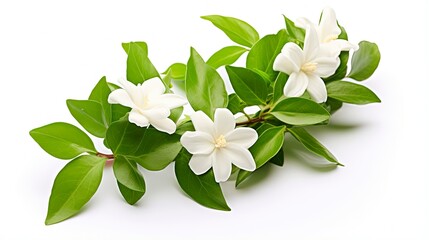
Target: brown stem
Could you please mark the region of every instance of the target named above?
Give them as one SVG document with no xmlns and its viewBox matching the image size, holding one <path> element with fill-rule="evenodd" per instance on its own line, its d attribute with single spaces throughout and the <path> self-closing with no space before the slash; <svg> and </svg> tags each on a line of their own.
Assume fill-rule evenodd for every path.
<svg viewBox="0 0 429 240">
<path fill-rule="evenodd" d="M 114 155 L 112 154 L 106 154 L 98 152 L 97 153 L 96 155 L 100 157 L 107 158 L 109 160 L 114 160 Z"/>
<path fill-rule="evenodd" d="M 235 125 L 239 126 L 248 125 L 264 121 L 264 118 L 262 117 L 256 117 L 258 118 L 249 119 L 248 121 L 240 122 Z"/>
</svg>

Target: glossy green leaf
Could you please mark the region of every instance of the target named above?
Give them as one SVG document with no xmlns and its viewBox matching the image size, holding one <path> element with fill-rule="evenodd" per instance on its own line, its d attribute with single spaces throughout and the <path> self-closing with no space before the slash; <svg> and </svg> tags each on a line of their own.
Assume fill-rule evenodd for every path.
<svg viewBox="0 0 429 240">
<path fill-rule="evenodd" d="M 272 158 L 269 161 L 269 162 L 278 166 L 283 166 L 284 164 L 284 159 L 285 161 L 284 157 L 285 158 L 283 149 L 281 148 L 277 154 Z"/>
<path fill-rule="evenodd" d="M 123 47 L 128 54 L 127 63 L 127 80 L 132 82 L 135 84 L 142 83 L 147 80 L 156 77 L 160 77 L 160 76 L 156 69 L 151 62 L 148 57 L 148 51 L 146 43 L 142 42 L 131 42 L 129 43 L 124 43 Z"/>
<path fill-rule="evenodd" d="M 108 144 L 115 156 L 121 155 L 131 160 L 136 162 L 143 167 L 149 170 L 160 170 L 166 167 L 170 163 L 172 162 L 182 147 L 180 143 L 180 136 L 176 134 L 169 135 L 169 134 L 159 131 L 153 128 L 145 128 L 139 127 L 134 124 L 127 121 L 119 121 L 111 124 L 107 132 L 106 137 Z"/>
<path fill-rule="evenodd" d="M 183 123 L 178 126 L 176 130 L 175 134 L 177 134 L 181 136 L 182 135 L 187 131 L 195 131 L 195 129 L 192 122 L 190 121 Z"/>
<path fill-rule="evenodd" d="M 275 59 L 280 52 L 284 45 L 291 40 L 284 29 L 273 35 L 268 35 L 264 37 L 253 46 L 249 52 L 247 58 L 246 63 L 246 67 L 250 69 L 257 69 L 262 71 L 266 73 L 270 76 L 271 81 L 274 81 L 277 75 L 277 73 L 273 69 L 273 64 Z"/>
<path fill-rule="evenodd" d="M 125 118 L 128 119 L 126 115 L 127 115 L 127 113 L 131 111 L 131 108 L 123 106 L 119 104 L 114 104 L 111 106 L 112 110 L 112 122 L 115 122 L 121 120 Z"/>
<path fill-rule="evenodd" d="M 97 137 L 104 138 L 108 125 L 108 124 L 105 120 L 102 107 L 100 103 L 90 100 L 76 100 L 68 99 L 66 102 L 69 110 L 72 115 L 79 123 L 83 128 L 93 135 Z"/>
<path fill-rule="evenodd" d="M 136 163 L 132 160 L 122 155 L 115 155 L 115 159 L 113 165 L 113 169 L 116 179 L 123 185 L 132 190 L 140 192 L 145 192 L 145 183 L 142 175 L 138 169 Z"/>
<path fill-rule="evenodd" d="M 303 128 L 291 128 L 287 130 L 300 142 L 309 150 L 317 155 L 323 157 L 329 161 L 337 164 L 342 166 L 331 152 L 316 139 L 311 135 Z"/>
<path fill-rule="evenodd" d="M 111 120 L 112 112 L 111 107 L 112 105 L 108 103 L 108 97 L 112 91 L 109 86 L 109 85 L 106 80 L 106 77 L 102 77 L 93 89 L 89 97 L 89 101 L 90 100 L 97 102 L 101 105 L 102 113 L 102 117 L 103 121 L 106 126 L 110 125 L 112 118 Z"/>
<path fill-rule="evenodd" d="M 247 106 L 245 102 L 238 97 L 237 94 L 233 93 L 228 96 L 228 104 L 227 108 L 234 114 L 239 113 L 237 112 L 242 112 L 245 107 Z"/>
<path fill-rule="evenodd" d="M 209 117 L 213 118 L 214 111 L 218 108 L 223 108 L 227 106 L 228 97 L 223 80 L 215 69 L 205 63 L 204 61 L 195 49 L 191 48 L 191 55 L 187 64 L 187 71 L 185 83 L 185 88 L 187 97 L 190 104 L 195 111 L 201 110 L 206 113 Z"/>
<path fill-rule="evenodd" d="M 182 115 L 184 108 L 182 107 L 179 107 L 172 109 L 169 117 L 172 121 L 173 120 L 176 124 L 177 122 Z"/>
<path fill-rule="evenodd" d="M 284 140 L 284 135 L 286 127 L 284 126 L 279 126 L 277 127 L 272 127 L 266 130 L 260 135 L 259 135 L 258 139 L 254 145 L 249 148 L 249 150 L 252 154 L 256 163 L 256 168 L 260 168 L 262 166 L 275 156 L 279 152 L 282 147 Z M 236 187 L 240 184 L 251 175 L 252 172 L 245 171 L 240 169 L 236 182 Z"/>
<path fill-rule="evenodd" d="M 206 207 L 226 211 L 230 211 L 230 209 L 226 202 L 219 184 L 215 182 L 214 177 L 213 171 L 211 170 L 202 175 L 195 175 L 189 166 L 189 162 L 192 155 L 188 153 L 184 148 L 177 156 L 175 160 L 175 172 L 177 180 L 180 186 L 184 192 L 190 196 L 193 200 L 202 205 Z"/>
<path fill-rule="evenodd" d="M 217 27 L 221 30 L 233 41 L 239 44 L 244 46 L 251 47 L 259 40 L 259 35 L 257 31 L 253 27 L 247 23 L 241 20 L 236 18 L 217 15 L 209 15 L 207 16 L 203 16 L 200 18 L 210 21 Z"/>
<path fill-rule="evenodd" d="M 306 99 L 302 98 L 288 98 L 278 102 L 272 110 L 271 114 L 279 120 L 288 124 L 295 125 L 311 125 L 319 123 L 328 120 L 330 116 L 329 112 L 320 105 L 311 100 Z"/>
<path fill-rule="evenodd" d="M 301 42 L 304 42 L 305 34 L 305 30 L 301 28 L 295 26 L 295 23 L 285 16 L 284 17 L 286 27 L 286 31 L 288 35 L 297 40 Z"/>
<path fill-rule="evenodd" d="M 228 66 L 227 65 L 226 70 L 229 76 L 230 81 L 237 95 L 245 102 L 249 105 L 254 105 L 265 104 L 268 92 L 267 91 L 267 87 L 266 83 L 263 78 L 256 73 L 251 70 L 244 68 Z"/>
<path fill-rule="evenodd" d="M 89 201 L 96 191 L 101 181 L 104 166 L 106 159 L 89 155 L 83 155 L 69 162 L 59 173 L 55 179 L 50 198 L 47 216 L 45 222 L 46 225 L 57 223 L 73 216 Z"/>
<path fill-rule="evenodd" d="M 284 96 L 284 87 L 289 77 L 287 74 L 279 72 L 279 73 L 275 81 L 273 89 L 273 102 L 275 103 Z"/>
<path fill-rule="evenodd" d="M 51 155 L 57 158 L 64 159 L 71 159 L 81 154 L 86 152 L 91 153 L 96 153 L 94 145 L 92 141 L 83 131 L 76 127 L 70 124 L 61 122 L 58 122 L 47 125 L 31 130 L 30 133 L 31 137 L 39 144 L 41 148 Z"/>
<path fill-rule="evenodd" d="M 186 65 L 182 63 L 175 63 L 171 65 L 170 65 L 166 71 L 162 74 L 167 74 L 170 70 L 171 78 L 178 80 L 183 80 L 185 79 L 186 71 Z"/>
<path fill-rule="evenodd" d="M 216 69 L 222 66 L 229 65 L 230 65 L 237 61 L 240 56 L 247 51 L 247 49 L 239 46 L 228 46 L 221 49 L 215 53 L 208 59 L 207 64 L 211 66 Z"/>
<path fill-rule="evenodd" d="M 380 61 L 380 54 L 377 44 L 366 41 L 361 41 L 359 44 L 359 49 L 353 54 L 351 62 L 351 70 L 348 77 L 359 81 L 366 80 L 374 73 L 378 66 Z"/>
<path fill-rule="evenodd" d="M 354 104 L 365 104 L 381 102 L 381 101 L 374 92 L 364 86 L 357 84 L 349 82 L 341 81 L 338 81 L 327 84 L 328 97 L 338 100 L 342 102 Z"/>
<path fill-rule="evenodd" d="M 135 191 L 126 187 L 126 186 L 117 181 L 117 184 L 121 194 L 127 202 L 128 204 L 133 205 L 139 200 L 142 198 L 145 192 Z"/>
<path fill-rule="evenodd" d="M 323 105 L 325 108 L 331 115 L 341 108 L 343 106 L 343 102 L 340 101 L 332 98 L 328 97 L 327 101 Z"/>
</svg>

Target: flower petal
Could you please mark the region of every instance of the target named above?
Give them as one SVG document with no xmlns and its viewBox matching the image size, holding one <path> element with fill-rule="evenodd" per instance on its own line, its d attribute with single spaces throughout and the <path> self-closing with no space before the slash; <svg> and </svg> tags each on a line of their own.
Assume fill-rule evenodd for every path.
<svg viewBox="0 0 429 240">
<path fill-rule="evenodd" d="M 308 25 L 313 25 L 313 23 L 308 19 L 304 17 L 302 17 L 297 19 L 296 18 L 295 25 L 295 26 L 303 29 L 306 29 Z"/>
<path fill-rule="evenodd" d="M 154 97 L 158 96 L 164 93 L 166 89 L 162 81 L 157 77 L 154 78 L 150 79 L 149 79 L 144 82 L 143 83 L 140 88 L 140 91 L 142 91 L 144 95 L 143 97 L 146 97 L 150 99 Z"/>
<path fill-rule="evenodd" d="M 284 46 L 281 53 L 276 57 L 273 64 L 273 68 L 275 71 L 279 71 L 283 72 L 287 74 L 291 74 L 293 72 L 297 72 L 300 70 L 301 66 L 303 63 L 303 50 L 296 44 L 291 42 L 287 42 Z"/>
<path fill-rule="evenodd" d="M 224 148 L 219 148 L 221 149 L 217 149 L 213 152 L 214 156 L 212 164 L 213 168 L 213 172 L 215 177 L 215 181 L 218 182 L 226 182 L 231 174 L 232 167 L 230 158 L 228 155 L 224 150 L 226 149 Z"/>
<path fill-rule="evenodd" d="M 253 157 L 250 152 L 250 151 L 238 145 L 234 144 L 229 144 L 228 146 L 219 150 L 220 154 L 216 155 L 219 157 L 222 156 L 222 159 L 227 159 L 229 160 L 235 165 L 239 168 L 248 171 L 254 171 L 256 168 L 256 164 Z"/>
<path fill-rule="evenodd" d="M 133 109 L 129 114 L 128 118 L 129 120 L 129 122 L 133 123 L 140 127 L 147 127 L 149 124 L 149 120 L 137 110 Z"/>
<path fill-rule="evenodd" d="M 318 76 L 323 77 L 328 77 L 334 74 L 336 70 L 339 66 L 340 65 L 340 61 L 339 57 L 319 57 L 314 60 L 314 61 L 315 62 L 317 67 L 313 73 Z"/>
<path fill-rule="evenodd" d="M 213 154 L 197 154 L 192 156 L 189 162 L 189 166 L 192 171 L 197 175 L 199 175 L 203 174 L 209 170 L 212 166 L 212 164 Z"/>
<path fill-rule="evenodd" d="M 168 118 L 169 114 L 170 116 L 170 111 L 168 108 L 162 107 L 156 107 L 158 108 L 153 108 L 141 111 L 143 115 L 147 117 L 148 118 L 150 122 L 154 121 L 158 119 L 163 119 Z"/>
<path fill-rule="evenodd" d="M 297 73 L 293 73 L 289 76 L 288 80 L 285 85 L 284 90 L 284 95 L 288 97 L 298 97 L 302 95 L 305 91 L 308 85 L 308 79 L 306 74 L 301 71 Z"/>
<path fill-rule="evenodd" d="M 319 25 L 319 35 L 321 42 L 328 42 L 338 37 L 338 36 L 341 32 L 341 30 L 338 25 L 337 22 L 336 15 L 333 9 L 328 7 L 323 10 L 323 11 Z"/>
<path fill-rule="evenodd" d="M 117 89 L 110 93 L 108 97 L 108 102 L 111 104 L 121 104 L 121 105 L 129 107 L 134 108 L 136 107 L 134 103 L 130 97 L 127 91 L 123 89 Z"/>
<path fill-rule="evenodd" d="M 162 132 L 165 132 L 169 134 L 173 134 L 176 130 L 176 124 L 171 119 L 167 118 L 162 118 L 164 119 L 150 119 L 150 123 L 153 127 Z"/>
<path fill-rule="evenodd" d="M 211 135 L 215 134 L 214 133 L 214 124 L 212 120 L 203 112 L 202 111 L 198 111 L 193 114 L 192 113 L 191 119 L 195 129 L 197 131 L 205 132 Z"/>
<path fill-rule="evenodd" d="M 151 104 L 157 105 L 158 106 L 162 106 L 167 108 L 170 109 L 176 108 L 184 105 L 188 103 L 187 102 L 185 98 L 181 96 L 176 94 L 169 93 L 167 94 L 163 94 L 153 99 L 151 99 Z"/>
<path fill-rule="evenodd" d="M 229 133 L 225 136 L 225 139 L 228 144 L 232 143 L 230 144 L 238 145 L 246 149 L 250 147 L 255 143 L 258 138 L 258 134 L 257 133 L 254 129 L 246 127 L 240 127 L 235 129 Z"/>
<path fill-rule="evenodd" d="M 324 82 L 320 77 L 313 75 L 309 75 L 308 78 L 308 85 L 307 90 L 313 100 L 318 103 L 326 102 L 327 98 L 327 92 L 326 87 Z"/>
<path fill-rule="evenodd" d="M 214 119 L 214 128 L 217 136 L 218 135 L 225 135 L 234 130 L 234 129 L 236 125 L 235 119 L 232 113 L 229 109 L 223 108 L 219 108 L 215 110 Z"/>
<path fill-rule="evenodd" d="M 181 144 L 185 147 L 188 152 L 192 154 L 208 154 L 212 152 L 213 152 L 215 146 L 214 145 L 214 141 L 212 136 L 205 132 L 195 131 L 186 131 L 182 136 L 180 140 Z"/>
<path fill-rule="evenodd" d="M 310 25 L 308 25 L 306 29 L 306 33 L 304 43 L 303 53 L 304 57 L 304 61 L 305 63 L 310 62 L 317 56 L 319 49 L 319 39 L 316 31 L 314 26 Z"/>
</svg>

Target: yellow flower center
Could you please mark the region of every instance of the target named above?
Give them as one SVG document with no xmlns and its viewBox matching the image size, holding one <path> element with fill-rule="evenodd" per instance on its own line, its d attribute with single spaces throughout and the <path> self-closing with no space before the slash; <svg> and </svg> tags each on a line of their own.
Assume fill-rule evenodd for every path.
<svg viewBox="0 0 429 240">
<path fill-rule="evenodd" d="M 222 135 L 220 135 L 215 141 L 215 147 L 217 148 L 221 148 L 226 146 L 227 144 L 225 137 Z"/>
<path fill-rule="evenodd" d="M 324 39 L 323 40 L 324 43 L 327 43 L 334 40 L 338 39 L 338 36 L 333 34 L 329 35 Z"/>
<path fill-rule="evenodd" d="M 310 74 L 314 72 L 317 68 L 317 63 L 310 62 L 306 62 L 308 63 L 303 64 L 301 68 L 301 71 L 306 72 L 304 73 Z"/>
</svg>

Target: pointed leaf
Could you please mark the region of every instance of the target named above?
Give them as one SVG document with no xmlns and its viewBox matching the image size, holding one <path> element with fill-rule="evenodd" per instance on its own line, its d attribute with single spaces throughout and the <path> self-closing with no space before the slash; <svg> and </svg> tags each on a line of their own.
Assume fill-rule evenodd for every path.
<svg viewBox="0 0 429 240">
<path fill-rule="evenodd" d="M 122 155 L 115 155 L 115 160 L 113 164 L 113 170 L 116 178 L 118 182 L 130 189 L 136 191 L 141 192 L 145 192 L 145 183 L 142 175 L 138 169 L 137 164 L 133 161 Z"/>
<path fill-rule="evenodd" d="M 31 137 L 39 144 L 41 148 L 51 155 L 57 158 L 64 159 L 71 159 L 81 154 L 86 152 L 91 153 L 96 153 L 94 145 L 92 141 L 83 131 L 76 127 L 70 124 L 61 122 L 58 122 L 47 125 L 31 130 L 30 133 Z"/>
<path fill-rule="evenodd" d="M 258 139 L 255 144 L 250 147 L 249 150 L 252 154 L 256 163 L 256 168 L 260 168 L 262 166 L 275 156 L 279 152 L 282 147 L 284 139 L 284 135 L 286 127 L 284 126 L 279 126 L 277 127 L 272 127 L 266 130 L 260 135 L 259 135 Z M 243 170 L 240 170 L 237 177 L 236 186 L 240 184 L 251 175 L 252 172 L 247 171 Z"/>
<path fill-rule="evenodd" d="M 206 173 L 202 175 L 195 175 L 192 171 L 189 166 L 189 162 L 192 155 L 188 153 L 185 149 L 182 149 L 175 159 L 175 172 L 177 180 L 180 186 L 184 192 L 190 196 L 193 200 L 202 205 L 206 207 L 215 209 L 219 210 L 230 211 L 230 209 L 226 202 L 219 184 L 215 182 L 214 177 L 213 171 L 211 170 Z"/>
<path fill-rule="evenodd" d="M 268 92 L 267 91 L 267 86 L 263 78 L 256 73 L 248 69 L 244 68 L 228 66 L 227 65 L 226 70 L 230 79 L 230 81 L 237 95 L 244 101 L 249 105 L 254 105 L 265 104 Z"/>
<path fill-rule="evenodd" d="M 223 108 L 227 106 L 228 95 L 223 80 L 215 69 L 205 63 L 204 61 L 195 49 L 191 48 L 191 55 L 187 64 L 187 70 L 185 84 L 186 94 L 190 104 L 195 111 L 201 110 L 206 113 L 209 117 L 213 118 L 214 111 L 218 108 Z"/>
<path fill-rule="evenodd" d="M 288 35 L 297 40 L 301 42 L 304 42 L 305 34 L 305 30 L 301 28 L 295 26 L 295 23 L 289 19 L 285 16 L 284 17 L 286 27 L 286 31 Z"/>
<path fill-rule="evenodd" d="M 291 128 L 287 130 L 300 142 L 309 150 L 317 155 L 323 157 L 329 161 L 337 164 L 338 165 L 343 166 L 328 149 L 324 146 L 316 139 L 311 135 L 303 128 Z"/>
<path fill-rule="evenodd" d="M 221 49 L 215 53 L 208 59 L 207 64 L 211 66 L 216 69 L 222 66 L 229 65 L 230 65 L 237 61 L 240 56 L 247 51 L 249 51 L 247 49 L 239 46 L 228 46 Z"/>
<path fill-rule="evenodd" d="M 362 104 L 377 103 L 381 101 L 374 92 L 364 86 L 357 84 L 349 82 L 341 81 L 338 81 L 327 84 L 328 97 L 338 100 L 342 102 L 354 104 Z"/>
<path fill-rule="evenodd" d="M 366 80 L 374 73 L 378 66 L 380 61 L 380 54 L 377 44 L 366 41 L 361 41 L 359 44 L 359 49 L 353 54 L 351 64 L 351 70 L 348 77 L 359 81 Z"/>
<path fill-rule="evenodd" d="M 166 133 L 158 131 L 153 128 L 145 128 L 139 127 L 127 121 L 117 121 L 119 122 L 112 123 L 107 132 L 106 137 L 108 144 L 115 156 L 122 155 L 128 159 L 136 162 L 143 167 L 149 170 L 160 170 L 164 168 L 173 161 L 182 147 L 180 143 L 180 136 L 176 134 L 170 135 Z"/>
<path fill-rule="evenodd" d="M 186 71 L 186 65 L 182 63 L 175 63 L 171 65 L 170 65 L 166 71 L 162 74 L 167 74 L 170 70 L 170 74 L 171 78 L 178 80 L 183 80 L 185 79 Z"/>
<path fill-rule="evenodd" d="M 302 98 L 288 98 L 278 102 L 272 110 L 271 114 L 279 120 L 288 124 L 295 125 L 311 125 L 319 123 L 328 120 L 330 116 L 329 112 L 320 105 L 311 100 L 306 99 Z"/>
<path fill-rule="evenodd" d="M 246 67 L 250 69 L 257 69 L 266 73 L 270 76 L 271 81 L 274 81 L 277 75 L 277 74 L 273 69 L 273 65 L 274 61 L 277 56 L 281 51 L 283 47 L 287 42 L 291 41 L 291 38 L 287 34 L 284 28 L 275 35 L 268 35 L 264 37 L 253 46 L 249 52 L 246 62 Z"/>
<path fill-rule="evenodd" d="M 126 187 L 126 186 L 117 181 L 117 184 L 121 194 L 127 202 L 128 204 L 133 205 L 139 200 L 142 198 L 145 192 L 135 191 Z"/>
<path fill-rule="evenodd" d="M 253 27 L 247 23 L 241 20 L 236 18 L 217 15 L 211 15 L 207 16 L 203 16 L 200 18 L 210 21 L 217 27 L 221 30 L 233 41 L 239 44 L 244 46 L 251 47 L 259 40 L 259 35 L 257 31 Z"/>
<path fill-rule="evenodd" d="M 90 100 L 76 100 L 68 99 L 66 102 L 69 110 L 72 115 L 80 124 L 83 128 L 93 135 L 97 137 L 104 138 L 108 126 L 108 122 L 105 122 L 103 110 L 100 103 Z"/>
<path fill-rule="evenodd" d="M 284 96 L 284 87 L 289 77 L 287 74 L 280 72 L 279 73 L 275 81 L 273 91 L 273 103 L 275 103 Z"/>
<path fill-rule="evenodd" d="M 60 222 L 76 214 L 92 197 L 98 188 L 101 181 L 104 166 L 106 159 L 89 155 L 83 155 L 71 161 L 60 171 L 55 180 L 49 201 L 48 211 L 45 224 L 48 225 Z"/>
<path fill-rule="evenodd" d="M 92 91 L 89 97 L 89 100 L 92 100 L 99 103 L 101 105 L 102 113 L 102 117 L 103 121 L 106 126 L 110 125 L 112 113 L 111 106 L 113 106 L 108 103 L 108 97 L 112 90 L 110 89 L 105 77 L 102 77 Z"/>
<path fill-rule="evenodd" d="M 237 112 L 242 112 L 245 107 L 247 106 L 245 102 L 240 99 L 237 95 L 238 94 L 233 93 L 228 96 L 228 104 L 227 108 L 234 114 L 239 113 Z"/>
<path fill-rule="evenodd" d="M 151 62 L 148 57 L 147 45 L 143 42 L 132 42 L 128 43 L 124 43 L 123 47 L 128 54 L 127 63 L 127 80 L 132 82 L 135 84 L 142 83 L 147 80 L 156 77 L 160 77 L 160 76 L 156 69 Z"/>
</svg>

